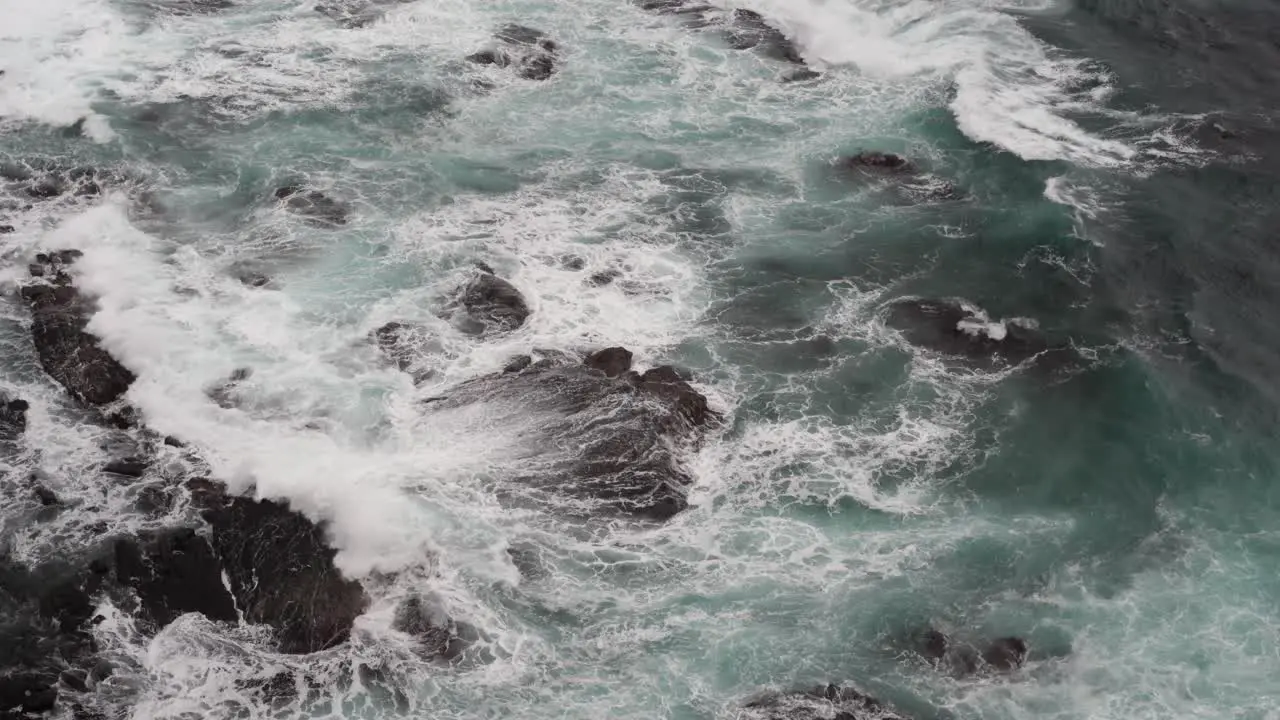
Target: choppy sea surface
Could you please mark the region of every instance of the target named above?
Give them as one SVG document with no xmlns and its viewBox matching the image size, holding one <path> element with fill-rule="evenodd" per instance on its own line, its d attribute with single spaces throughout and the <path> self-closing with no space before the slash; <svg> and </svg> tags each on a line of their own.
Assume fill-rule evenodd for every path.
<svg viewBox="0 0 1280 720">
<path fill-rule="evenodd" d="M 105 435 L 41 370 L 31 345 L 29 311 L 14 294 L 36 252 L 76 247 L 78 284 L 98 300 L 90 331 L 138 377 L 126 398 L 157 433 L 183 438 L 230 489 L 283 500 L 326 526 L 343 572 L 368 582 L 373 602 L 346 645 L 312 656 L 276 655 L 251 628 L 226 628 L 190 614 L 150 638 L 105 604 L 94 638 L 120 667 L 95 700 L 101 712 L 131 718 L 733 718 L 756 692 L 849 681 L 918 720 L 1280 718 L 1280 455 L 1275 432 L 1280 391 L 1280 255 L 1276 248 L 1280 8 L 1274 2 L 1190 0 L 748 0 L 714 5 L 755 9 L 792 39 L 819 79 L 783 83 L 795 66 L 624 0 L 441 0 L 350 6 L 370 16 L 353 23 L 287 0 L 0 0 L 0 161 L 108 168 L 127 180 L 98 195 L 1 203 L 0 389 L 31 404 L 21 445 L 6 449 L 0 539 L 8 556 L 29 564 L 75 553 L 109 535 L 172 521 L 137 510 L 140 487 L 100 473 Z M 726 421 L 689 455 L 691 507 L 663 523 L 582 519 L 507 502 L 496 492 L 527 456 L 520 425 L 485 413 L 423 414 L 420 403 L 529 349 L 630 348 L 640 366 L 682 366 Z M 993 319 L 1024 318 L 1086 360 L 1066 374 L 968 368 L 910 343 L 886 322 L 886 304 L 904 297 L 961 297 Z M 478 339 L 440 319 L 449 292 L 480 261 L 520 288 L 533 313 L 510 334 Z M 929 626 L 961 638 L 1025 637 L 1028 663 L 1011 673 L 955 677 L 904 651 L 902 639 Z M 481 636 L 462 663 L 424 661 L 390 625 L 397 599 L 428 590 Z M 557 41 L 559 66 L 546 81 L 464 61 L 507 22 L 540 29 Z M 364 339 L 393 319 L 433 329 L 423 383 L 389 366 Z M 349 205 L 347 224 L 319 229 L 273 200 L 276 188 L 301 182 Z M 924 184 L 839 173 L 837 160 L 868 149 L 910 157 Z M 284 671 L 324 689 L 275 706 L 244 688 Z M 207 390 L 240 367 L 253 369 L 233 408 L 211 402 Z M 20 479 L 35 473 L 64 501 L 58 512 L 41 511 Z M 382 669 L 377 684 L 338 678 L 359 662 Z"/>
</svg>

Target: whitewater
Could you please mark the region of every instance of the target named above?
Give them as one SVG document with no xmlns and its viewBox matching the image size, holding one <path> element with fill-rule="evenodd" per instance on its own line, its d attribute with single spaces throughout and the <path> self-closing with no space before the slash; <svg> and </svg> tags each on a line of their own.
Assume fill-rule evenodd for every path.
<svg viewBox="0 0 1280 720">
<path fill-rule="evenodd" d="M 92 167 L 112 174 L 97 191 L 34 200 L 15 171 L 1 182 L 0 392 L 29 403 L 20 440 L 4 445 L 0 545 L 6 564 L 74 563 L 109 538 L 193 524 L 192 505 L 151 500 L 193 477 L 210 477 L 232 494 L 282 502 L 322 526 L 337 569 L 369 596 L 346 642 L 309 655 L 280 653 L 265 626 L 185 614 L 154 632 L 107 594 L 93 597 L 95 657 L 113 668 L 79 690 L 63 679 L 54 718 L 808 718 L 822 715 L 759 715 L 751 699 L 831 683 L 856 687 L 905 717 L 918 719 L 1280 718 L 1280 544 L 1271 407 L 1238 376 L 1195 354 L 1201 331 L 1132 321 L 1111 229 L 1138 220 L 1124 205 L 1133 185 L 1215 163 L 1222 153 L 1194 133 L 1199 114 L 1131 101 L 1115 68 L 1033 30 L 1064 15 L 1066 4 L 941 0 L 715 0 L 709 18 L 750 8 L 794 43 L 812 79 L 764 51 L 735 49 L 718 29 L 622 0 L 430 0 L 332 5 L 276 0 L 0 0 L 0 160 L 5 168 Z M 503 394 L 466 405 L 439 402 L 523 355 L 554 361 L 611 346 L 630 349 L 636 371 L 675 366 L 718 417 L 698 440 L 672 449 L 688 477 L 687 508 L 661 521 L 604 512 L 580 497 L 529 495 L 526 476 L 584 452 L 540 441 L 554 414 Z M 32 310 L 21 297 L 39 253 L 80 250 L 67 274 L 94 305 L 85 331 L 136 377 L 122 398 L 140 420 L 125 431 L 102 422 L 45 373 L 32 346 Z M 968 340 L 994 345 L 1037 332 L 1074 361 L 1049 373 L 1042 362 L 960 364 L 895 324 L 892 303 L 919 298 L 963 298 Z M 510 332 L 477 335 L 449 315 L 477 266 L 512 283 L 528 305 L 528 319 Z M 543 81 L 468 60 L 510 22 L 544 31 L 555 43 L 556 72 Z M 1026 639 L 1028 656 L 1008 671 L 952 672 L 922 654 L 914 639 L 930 628 L 975 647 L 1006 636 Z M 466 648 L 447 658 L 422 653 L 396 616 L 408 597 L 425 598 L 462 629 Z M 323 226 L 291 208 L 282 187 L 307 187 L 343 204 L 343 222 Z M 409 372 L 395 365 L 371 338 L 393 321 L 422 329 Z M 918 171 L 911 178 L 842 171 L 840 160 L 867 151 L 899 153 Z M 105 462 L 153 450 L 139 478 L 103 472 Z"/>
</svg>

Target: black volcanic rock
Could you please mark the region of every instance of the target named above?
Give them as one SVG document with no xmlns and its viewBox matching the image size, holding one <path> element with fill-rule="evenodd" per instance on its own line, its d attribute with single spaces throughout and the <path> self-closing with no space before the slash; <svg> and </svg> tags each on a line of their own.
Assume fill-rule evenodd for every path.
<svg viewBox="0 0 1280 720">
<path fill-rule="evenodd" d="M 479 271 L 462 288 L 457 302 L 463 307 L 472 323 L 468 328 L 481 333 L 511 331 L 523 325 L 531 313 L 527 303 L 518 289 L 509 282 L 489 272 Z"/>
<path fill-rule="evenodd" d="M 323 228 L 332 228 L 347 224 L 349 209 L 345 204 L 331 198 L 319 190 L 311 190 L 295 185 L 278 188 L 274 194 L 275 198 L 289 211 L 302 217 L 311 225 Z"/>
<path fill-rule="evenodd" d="M 136 377 L 100 346 L 98 340 L 85 329 L 96 308 L 93 302 L 81 294 L 65 269 L 81 254 L 77 251 L 69 250 L 56 253 L 37 255 L 37 264 L 43 268 L 42 281 L 22 286 L 21 295 L 31 309 L 33 319 L 32 336 L 41 365 L 47 373 L 78 399 L 94 405 L 104 405 L 120 399 Z"/>
<path fill-rule="evenodd" d="M 692 479 L 680 463 L 681 450 L 695 445 L 705 429 L 719 419 L 703 397 L 671 367 L 658 367 L 641 374 L 629 371 L 629 352 L 619 348 L 592 355 L 584 364 L 548 358 L 519 371 L 482 377 L 459 385 L 427 406 L 431 412 L 484 402 L 494 427 L 499 428 L 507 421 L 518 423 L 532 411 L 542 419 L 534 438 L 525 438 L 539 449 L 528 465 L 538 470 L 517 479 L 549 496 L 560 494 L 595 501 L 596 506 L 639 517 L 664 520 L 687 506 L 686 491 Z"/>
<path fill-rule="evenodd" d="M 193 499 L 204 507 L 202 515 L 210 525 L 212 550 L 218 555 L 239 609 L 247 622 L 266 624 L 276 628 L 280 651 L 295 654 L 322 651 L 346 641 L 356 618 L 364 611 L 368 600 L 360 583 L 344 578 L 332 562 L 336 552 L 327 546 L 323 528 L 280 502 L 222 495 L 207 483 L 193 486 Z"/>
</svg>

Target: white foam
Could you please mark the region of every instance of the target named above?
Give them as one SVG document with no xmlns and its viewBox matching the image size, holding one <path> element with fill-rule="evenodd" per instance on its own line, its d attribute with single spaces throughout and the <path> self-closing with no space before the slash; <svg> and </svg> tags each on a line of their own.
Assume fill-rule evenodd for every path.
<svg viewBox="0 0 1280 720">
<path fill-rule="evenodd" d="M 1088 165 L 1114 166 L 1129 161 L 1135 154 L 1135 149 L 1118 140 L 1102 137 L 1086 130 L 1068 116 L 1072 112 L 1091 108 L 1106 97 L 1110 78 L 1084 61 L 1061 56 L 1042 44 L 1000 8 L 981 2 L 935 2 L 928 0 L 889 3 L 872 0 L 757 0 L 746 4 L 765 13 L 799 41 L 806 59 L 832 67 L 853 66 L 866 75 L 890 78 L 916 91 L 938 95 L 941 83 L 954 83 L 954 94 L 950 104 L 961 131 L 977 142 L 988 142 L 1030 160 L 1062 159 Z M 1087 84 L 1091 89 L 1076 92 L 1073 87 Z"/>
</svg>

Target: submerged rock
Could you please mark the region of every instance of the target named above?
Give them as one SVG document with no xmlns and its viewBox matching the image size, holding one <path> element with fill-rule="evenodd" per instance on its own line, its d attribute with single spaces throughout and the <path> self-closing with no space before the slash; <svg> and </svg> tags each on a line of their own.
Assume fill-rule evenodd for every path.
<svg viewBox="0 0 1280 720">
<path fill-rule="evenodd" d="M 1027 643 L 1022 638 L 1010 636 L 996 639 L 988 644 L 981 651 L 972 644 L 954 641 L 943 632 L 929 627 L 916 640 L 916 652 L 928 662 L 954 676 L 961 677 L 987 672 L 1007 672 L 1020 668 L 1025 661 L 1028 653 Z"/>
<path fill-rule="evenodd" d="M 116 184 L 124 179 L 117 174 L 90 167 L 68 167 L 42 161 L 31 161 L 24 163 L 5 163 L 0 166 L 0 177 L 9 192 L 39 202 L 61 197 L 91 197 L 101 195 L 104 184 Z M 75 126 L 77 134 L 83 125 L 83 118 Z"/>
<path fill-rule="evenodd" d="M 413 376 L 416 383 L 432 376 L 435 372 L 425 364 L 426 353 L 431 349 L 440 350 L 438 343 L 432 348 L 433 335 L 427 328 L 417 325 L 395 322 L 390 322 L 373 331 L 372 339 L 385 356 L 395 364 L 400 370 Z"/>
<path fill-rule="evenodd" d="M 1029 321 L 1016 319 L 992 322 L 978 309 L 962 301 L 953 299 L 905 299 L 890 303 L 885 323 L 901 332 L 905 340 L 913 345 L 958 358 L 985 369 L 995 369 L 1012 366 L 1040 357 L 1040 362 L 1050 367 L 1062 366 L 1074 359 L 1074 353 L 1068 345 L 1052 345 Z"/>
<path fill-rule="evenodd" d="M 523 296 L 515 286 L 491 273 L 481 270 L 463 286 L 458 301 L 465 311 L 470 323 L 463 329 L 478 333 L 511 331 L 524 324 L 531 312 Z"/>
<path fill-rule="evenodd" d="M 80 293 L 64 269 L 80 255 L 79 251 L 70 250 L 48 255 L 37 255 L 37 264 L 43 268 L 42 277 L 44 281 L 25 285 L 20 291 L 31 310 L 33 318 L 32 335 L 41 366 L 56 381 L 62 385 L 75 397 L 90 404 L 103 405 L 118 400 L 127 390 L 136 377 L 100 346 L 97 339 L 85 330 L 90 318 L 96 310 L 94 303 Z"/>
<path fill-rule="evenodd" d="M 743 719 L 764 720 L 906 720 L 905 716 L 899 714 L 876 700 L 853 688 L 834 685 L 826 685 L 806 691 L 785 693 L 772 693 L 746 703 L 743 714 Z"/>
<path fill-rule="evenodd" d="M 558 45 L 543 32 L 536 29 L 514 24 L 501 27 L 494 35 L 500 46 L 483 49 L 466 57 L 469 62 L 484 65 L 491 65 L 502 68 L 515 67 L 520 77 L 532 80 L 547 80 L 556 70 Z"/>
<path fill-rule="evenodd" d="M 636 516 L 664 520 L 687 506 L 686 490 L 692 479 L 679 461 L 681 451 L 695 444 L 703 430 L 719 418 L 700 394 L 671 367 L 658 367 L 639 374 L 630 370 L 630 353 L 621 347 L 592 354 L 584 363 L 546 358 L 518 372 L 491 375 L 463 383 L 429 406 L 433 412 L 484 402 L 489 425 L 500 428 L 505 424 L 519 425 L 532 413 L 540 419 L 537 428 L 522 431 L 521 441 L 527 441 L 535 453 L 521 469 L 517 481 L 550 497 L 565 495 L 591 501 L 593 505 Z"/>
<path fill-rule="evenodd" d="M 443 601 L 432 595 L 413 595 L 402 602 L 396 609 L 393 624 L 394 629 L 413 636 L 418 643 L 420 650 L 425 656 L 448 660 L 456 658 L 476 637 L 474 629 L 464 623 L 459 623 L 451 618 L 445 609 Z"/>
<path fill-rule="evenodd" d="M 897 154 L 875 151 L 865 151 L 839 160 L 840 165 L 848 168 L 874 172 L 900 174 L 916 174 L 916 167 L 905 158 Z"/>
<path fill-rule="evenodd" d="M 317 190 L 308 190 L 300 186 L 292 185 L 281 187 L 275 191 L 274 196 L 288 210 L 305 218 L 308 223 L 318 227 L 330 228 L 346 224 L 349 212 L 348 206 L 331 198 Z"/>
</svg>

